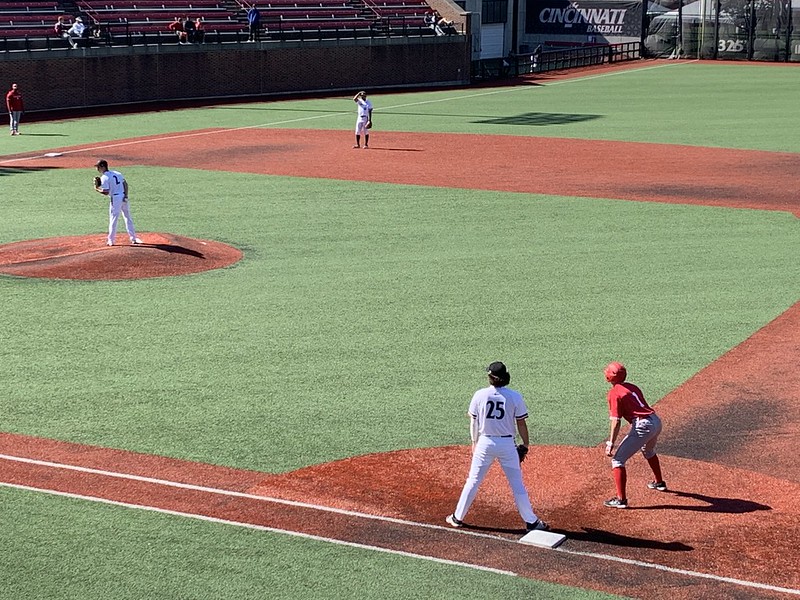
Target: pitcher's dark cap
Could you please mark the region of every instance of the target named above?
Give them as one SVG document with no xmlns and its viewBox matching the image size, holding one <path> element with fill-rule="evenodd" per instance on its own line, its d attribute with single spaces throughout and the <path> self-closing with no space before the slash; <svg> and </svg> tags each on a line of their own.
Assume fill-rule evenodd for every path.
<svg viewBox="0 0 800 600">
<path fill-rule="evenodd" d="M 507 375 L 508 371 L 504 363 L 499 361 L 495 361 L 488 366 L 486 370 L 491 376 L 498 378 L 502 378 Z"/>
<path fill-rule="evenodd" d="M 95 167 L 99 167 L 108 168 L 108 164 L 106 160 L 102 159 L 101 158 L 95 165 Z"/>
</svg>

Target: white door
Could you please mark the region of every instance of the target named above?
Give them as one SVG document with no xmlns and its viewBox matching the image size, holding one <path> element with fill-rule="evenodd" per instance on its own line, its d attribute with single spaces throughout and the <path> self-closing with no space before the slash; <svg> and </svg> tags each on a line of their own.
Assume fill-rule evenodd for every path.
<svg viewBox="0 0 800 600">
<path fill-rule="evenodd" d="M 505 24 L 501 23 L 494 23 L 490 24 L 483 24 L 481 27 L 481 50 L 480 59 L 495 58 L 500 58 L 505 56 L 504 49 L 504 35 Z"/>
</svg>

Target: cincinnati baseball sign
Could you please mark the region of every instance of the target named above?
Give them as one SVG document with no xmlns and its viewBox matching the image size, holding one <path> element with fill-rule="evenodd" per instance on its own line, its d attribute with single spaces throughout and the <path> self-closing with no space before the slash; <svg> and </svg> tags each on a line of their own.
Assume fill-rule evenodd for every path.
<svg viewBox="0 0 800 600">
<path fill-rule="evenodd" d="M 641 2 L 605 0 L 566 1 L 552 0 L 528 0 L 526 14 L 526 33 L 558 35 L 576 35 L 593 34 L 609 36 L 622 36 L 639 37 L 641 30 Z"/>
</svg>

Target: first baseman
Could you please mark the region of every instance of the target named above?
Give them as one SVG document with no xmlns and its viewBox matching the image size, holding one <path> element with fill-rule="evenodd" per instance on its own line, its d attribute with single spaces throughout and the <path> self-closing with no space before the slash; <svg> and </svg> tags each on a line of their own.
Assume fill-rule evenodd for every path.
<svg viewBox="0 0 800 600">
<path fill-rule="evenodd" d="M 107 240 L 107 246 L 113 246 L 115 242 L 117 223 L 121 212 L 131 244 L 141 244 L 142 242 L 136 235 L 133 220 L 129 212 L 128 191 L 128 184 L 124 177 L 119 171 L 109 170 L 107 160 L 99 160 L 95 166 L 101 177 L 95 177 L 95 191 L 108 196 L 110 200 L 109 209 L 109 226 Z"/>
<path fill-rule="evenodd" d="M 665 492 L 667 488 L 662 476 L 659 458 L 655 451 L 657 441 L 662 429 L 661 421 L 652 408 L 648 405 L 640 388 L 630 382 L 626 382 L 627 374 L 625 366 L 618 362 L 612 362 L 604 369 L 605 378 L 612 386 L 608 393 L 607 398 L 611 423 L 610 435 L 605 446 L 605 454 L 612 458 L 612 471 L 618 496 L 604 502 L 605 506 L 615 508 L 627 508 L 626 483 L 627 478 L 625 464 L 637 451 L 641 451 L 652 471 L 655 479 L 648 484 L 648 488 Z M 614 453 L 614 447 L 620 428 L 622 417 L 633 425 Z"/>
<path fill-rule="evenodd" d="M 529 435 L 526 421 L 528 413 L 523 397 L 519 392 L 506 387 L 510 382 L 510 375 L 504 363 L 498 361 L 490 364 L 487 369 L 489 386 L 474 393 L 468 412 L 473 450 L 470 470 L 455 511 L 445 521 L 454 527 L 464 527 L 464 520 L 482 482 L 495 459 L 499 462 L 511 487 L 517 508 L 529 531 L 550 529 L 534 512 L 521 474 L 521 462 L 529 444 Z M 518 429 L 524 451 L 518 452 L 514 439 Z"/>
<path fill-rule="evenodd" d="M 371 102 L 367 99 L 367 95 L 365 91 L 360 91 L 355 95 L 353 99 L 356 103 L 358 107 L 358 114 L 355 129 L 355 142 L 354 148 L 360 148 L 360 135 L 364 134 L 364 148 L 369 149 L 369 131 L 372 126 L 372 117 L 373 107 Z"/>
</svg>

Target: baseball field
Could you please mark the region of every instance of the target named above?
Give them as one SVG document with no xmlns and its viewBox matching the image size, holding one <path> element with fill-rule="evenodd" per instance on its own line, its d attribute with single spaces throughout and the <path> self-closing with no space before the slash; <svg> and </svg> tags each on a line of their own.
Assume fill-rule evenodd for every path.
<svg viewBox="0 0 800 600">
<path fill-rule="evenodd" d="M 642 60 L 633 65 L 544 76 L 507 86 L 370 94 L 375 109 L 369 150 L 353 149 L 354 90 L 327 97 L 21 123 L 19 136 L 0 136 L 0 296 L 2 300 L 0 426 L 0 597 L 16 599 L 485 598 L 784 598 L 800 595 L 800 373 L 796 366 L 800 342 L 800 145 L 796 66 Z M 461 530 L 447 526 L 470 464 L 467 405 L 491 361 L 504 360 L 528 405 L 532 448 L 522 470 L 536 512 L 567 539 L 557 550 L 518 544 L 524 532 L 503 474 L 494 466 Z M 603 366 L 620 360 L 666 424 L 658 447 L 668 492 L 648 490 L 648 466 L 639 455 L 629 462 L 627 511 L 602 506 L 615 491 L 603 445 L 609 430 Z M 109 201 L 92 190 L 95 162 L 102 157 L 130 183 L 130 208 L 143 244 L 129 245 L 122 223 L 115 247 L 105 245 Z"/>
</svg>

